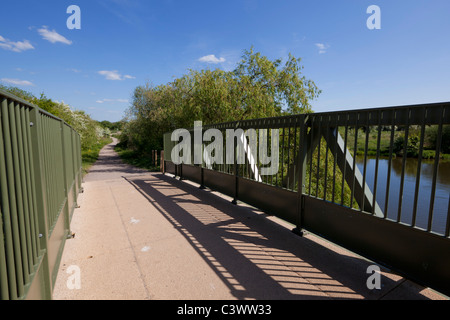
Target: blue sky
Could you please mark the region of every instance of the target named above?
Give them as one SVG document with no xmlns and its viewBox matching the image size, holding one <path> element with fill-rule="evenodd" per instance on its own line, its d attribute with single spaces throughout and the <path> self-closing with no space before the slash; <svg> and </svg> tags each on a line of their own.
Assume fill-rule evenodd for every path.
<svg viewBox="0 0 450 320">
<path fill-rule="evenodd" d="M 38 95 L 43 92 L 50 98 L 67 103 L 76 109 L 84 110 L 96 120 L 118 121 L 123 117 L 135 88 L 148 82 L 157 85 L 167 83 L 184 74 L 190 69 L 217 68 L 232 70 L 240 59 L 243 51 L 251 47 L 272 59 L 285 58 L 291 53 L 302 60 L 304 75 L 315 82 L 324 93 L 312 103 L 315 112 L 450 101 L 450 1 L 446 0 L 389 0 L 321 0 L 311 1 L 289 0 L 268 1 L 248 0 L 215 1 L 147 0 L 52 0 L 31 1 L 16 0 L 2 3 L 0 25 L 0 83 L 7 85 L 14 85 Z M 381 30 L 368 30 L 366 22 L 370 15 L 366 12 L 369 5 L 377 5 L 381 10 Z M 68 30 L 66 22 L 70 15 L 66 11 L 71 4 L 81 8 L 81 30 Z"/>
</svg>

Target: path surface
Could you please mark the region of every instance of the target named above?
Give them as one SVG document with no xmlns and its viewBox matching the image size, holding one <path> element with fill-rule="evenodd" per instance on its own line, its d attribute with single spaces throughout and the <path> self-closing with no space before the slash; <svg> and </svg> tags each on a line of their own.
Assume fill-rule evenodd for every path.
<svg viewBox="0 0 450 320">
<path fill-rule="evenodd" d="M 74 212 L 71 228 L 76 237 L 67 241 L 54 290 L 54 300 L 223 300 L 246 299 L 272 300 L 305 299 L 440 299 L 445 298 L 430 290 L 425 289 L 392 273 L 382 270 L 381 290 L 368 290 L 366 283 L 369 276 L 366 272 L 370 262 L 310 234 L 301 238 L 290 232 L 290 226 L 245 205 L 233 206 L 229 198 L 208 190 L 199 190 L 197 186 L 188 182 L 179 181 L 170 176 L 145 171 L 122 163 L 113 148 L 114 144 L 106 146 L 102 151 L 99 159 L 85 179 L 79 201 L 80 208 Z M 79 269 L 80 288 L 75 286 Z"/>
</svg>

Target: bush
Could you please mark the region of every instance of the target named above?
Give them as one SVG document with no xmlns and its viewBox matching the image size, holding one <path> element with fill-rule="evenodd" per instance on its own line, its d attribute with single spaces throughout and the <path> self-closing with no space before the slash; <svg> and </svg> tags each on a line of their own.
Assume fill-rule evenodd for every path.
<svg viewBox="0 0 450 320">
<path fill-rule="evenodd" d="M 438 126 L 434 125 L 435 126 L 431 126 L 426 129 L 426 140 L 429 147 L 431 149 L 435 150 L 438 136 Z M 446 154 L 450 153 L 450 125 L 444 125 L 442 131 L 441 153 L 445 153 Z"/>
<path fill-rule="evenodd" d="M 399 136 L 394 140 L 393 149 L 394 152 L 399 155 L 413 157 L 417 157 L 419 152 L 420 142 L 419 136 L 414 134 L 410 136 L 409 135 L 407 144 L 405 147 L 405 138 L 403 135 Z"/>
<path fill-rule="evenodd" d="M 423 150 L 422 154 L 422 158 L 425 159 L 434 159 L 435 157 L 435 151 L 433 150 Z"/>
<path fill-rule="evenodd" d="M 99 124 L 83 111 L 73 109 L 68 105 L 63 102 L 56 102 L 48 98 L 43 94 L 38 98 L 31 93 L 15 87 L 7 87 L 0 84 L 0 88 L 25 100 L 31 103 L 61 119 L 71 126 L 76 131 L 80 134 L 81 140 L 81 147 L 82 151 L 86 151 L 95 149 L 100 140 L 105 137 L 109 137 L 110 131 L 99 125 Z"/>
<path fill-rule="evenodd" d="M 181 128 L 191 128 L 196 120 L 202 121 L 204 125 L 233 121 L 311 112 L 310 101 L 318 97 L 321 92 L 312 81 L 305 78 L 302 73 L 303 67 L 298 59 L 290 55 L 287 61 L 283 64 L 281 59 L 272 61 L 258 53 L 253 52 L 253 48 L 244 52 L 242 59 L 233 71 L 213 70 L 191 70 L 186 74 L 165 85 L 153 86 L 149 84 L 137 87 L 133 94 L 132 103 L 128 111 L 128 122 L 123 127 L 123 134 L 121 140 L 130 148 L 144 154 L 149 154 L 153 150 L 161 150 L 163 146 L 163 134 Z"/>
</svg>

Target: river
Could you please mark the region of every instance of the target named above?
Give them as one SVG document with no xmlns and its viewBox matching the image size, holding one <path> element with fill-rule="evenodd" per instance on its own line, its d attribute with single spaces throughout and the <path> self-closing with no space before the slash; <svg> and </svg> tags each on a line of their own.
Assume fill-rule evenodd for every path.
<svg viewBox="0 0 450 320">
<path fill-rule="evenodd" d="M 432 220 L 431 231 L 441 234 L 445 234 L 450 195 L 450 161 L 441 161 L 439 165 L 437 174 L 434 207 L 432 213 Z M 415 225 L 420 228 L 426 229 L 428 224 L 428 220 L 430 208 L 430 201 L 432 190 L 434 160 L 423 160 L 421 166 L 421 171 L 417 206 L 416 221 Z M 402 208 L 400 216 L 400 221 L 407 224 L 411 224 L 413 215 L 414 202 L 417 170 L 418 166 L 418 159 L 407 158 L 405 170 L 402 204 Z M 387 216 L 390 219 L 396 220 L 398 215 L 399 195 L 400 191 L 402 167 L 403 158 L 392 159 Z M 377 192 L 376 199 L 380 207 L 384 210 L 386 201 L 386 191 L 389 163 L 389 159 L 379 158 Z M 367 160 L 367 173 L 366 178 L 368 186 L 373 190 L 376 164 L 376 159 L 371 158 Z M 364 167 L 364 159 L 358 156 L 357 163 L 362 174 Z"/>
</svg>

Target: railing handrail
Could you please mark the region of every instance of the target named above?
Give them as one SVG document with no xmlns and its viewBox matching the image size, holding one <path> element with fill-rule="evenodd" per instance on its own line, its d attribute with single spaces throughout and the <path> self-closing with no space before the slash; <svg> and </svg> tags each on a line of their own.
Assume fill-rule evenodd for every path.
<svg viewBox="0 0 450 320">
<path fill-rule="evenodd" d="M 446 108 L 450 107 L 450 102 L 435 102 L 437 103 L 417 104 L 382 107 L 373 107 L 361 109 L 342 110 L 330 111 L 313 112 L 297 114 L 274 116 L 276 117 L 270 117 L 230 121 L 214 124 L 203 124 L 203 129 L 233 129 L 237 127 L 242 128 L 249 128 L 257 122 L 264 122 L 266 125 L 277 124 L 281 127 L 287 127 L 293 124 L 298 123 L 298 124 L 304 119 L 308 117 L 334 116 L 354 114 L 362 113 L 367 114 L 379 113 L 397 111 L 405 111 L 409 110 L 413 111 L 416 109 L 434 109 L 438 107 Z M 433 117 L 433 124 L 439 124 L 440 117 Z M 194 127 L 184 128 L 189 131 L 194 130 Z M 168 134 L 172 132 L 167 132 L 164 134 Z M 450 117 L 447 113 L 446 117 Z"/>
</svg>

